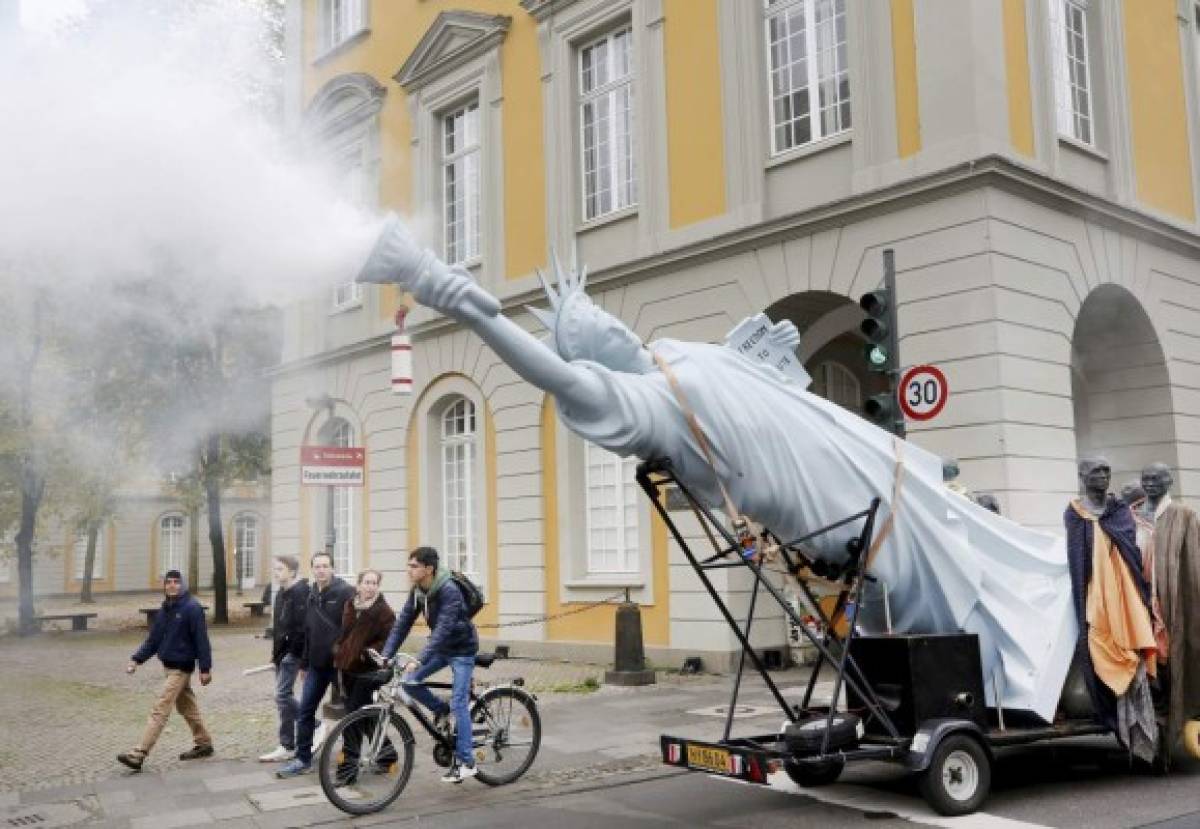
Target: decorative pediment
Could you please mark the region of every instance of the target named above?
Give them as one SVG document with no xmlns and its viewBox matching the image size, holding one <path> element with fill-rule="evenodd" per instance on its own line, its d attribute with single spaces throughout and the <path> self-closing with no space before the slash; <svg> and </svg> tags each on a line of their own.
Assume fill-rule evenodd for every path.
<svg viewBox="0 0 1200 829">
<path fill-rule="evenodd" d="M 407 90 L 414 91 L 430 81 L 495 48 L 503 41 L 511 23 L 511 17 L 466 11 L 449 11 L 439 15 L 393 78 Z"/>
<path fill-rule="evenodd" d="M 386 88 L 370 75 L 363 73 L 350 73 L 337 76 L 329 80 L 315 95 L 304 116 L 305 127 L 312 137 L 325 137 L 334 135 L 362 122 L 378 113 L 382 107 Z"/>
</svg>

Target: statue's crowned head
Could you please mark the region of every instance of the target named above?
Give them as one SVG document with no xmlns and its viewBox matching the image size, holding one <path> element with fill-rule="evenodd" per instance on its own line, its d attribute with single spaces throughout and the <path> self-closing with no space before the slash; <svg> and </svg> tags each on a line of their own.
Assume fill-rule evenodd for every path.
<svg viewBox="0 0 1200 829">
<path fill-rule="evenodd" d="M 566 361 L 581 360 L 595 362 L 615 371 L 634 373 L 644 373 L 652 368 L 653 360 L 640 337 L 619 319 L 600 308 L 585 294 L 586 268 L 577 274 L 563 267 L 555 254 L 552 259 L 557 291 L 541 271 L 537 272 L 550 304 L 550 309 L 528 308 L 549 330 L 548 344 Z"/>
</svg>

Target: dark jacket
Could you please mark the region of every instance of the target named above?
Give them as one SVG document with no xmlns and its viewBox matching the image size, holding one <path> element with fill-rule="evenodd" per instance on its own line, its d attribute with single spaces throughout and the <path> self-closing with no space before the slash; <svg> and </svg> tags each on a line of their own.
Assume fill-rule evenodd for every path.
<svg viewBox="0 0 1200 829">
<path fill-rule="evenodd" d="M 417 660 L 426 664 L 434 654 L 449 656 L 467 656 L 476 654 L 479 648 L 478 635 L 467 611 L 460 588 L 452 579 L 448 579 L 421 604 L 431 632 Z M 412 590 L 395 622 L 382 654 L 389 657 L 393 655 L 410 632 L 418 611 L 416 596 L 417 590 Z"/>
<path fill-rule="evenodd" d="M 379 651 L 383 646 L 395 620 L 395 613 L 380 593 L 370 607 L 362 611 L 356 610 L 353 599 L 345 604 L 342 621 L 342 632 L 335 644 L 334 663 L 338 669 L 351 673 L 361 673 L 376 670 L 378 666 L 364 654 L 369 647 Z"/>
<path fill-rule="evenodd" d="M 310 585 L 305 607 L 304 635 L 305 639 L 300 665 L 304 669 L 312 668 L 325 669 L 333 667 L 332 647 L 341 633 L 341 624 L 345 603 L 352 600 L 355 594 L 354 586 L 335 576 L 330 584 L 322 591 L 315 582 Z"/>
<path fill-rule="evenodd" d="M 272 606 L 272 663 L 278 666 L 286 654 L 302 659 L 305 646 L 305 629 L 306 607 L 310 587 L 306 580 L 300 579 L 285 590 L 279 592 Z"/>
<path fill-rule="evenodd" d="M 164 600 L 146 639 L 133 655 L 132 660 L 140 665 L 156 654 L 165 667 L 182 670 L 191 673 L 198 661 L 201 673 L 210 673 L 212 666 L 212 657 L 203 608 L 198 601 L 184 590 L 174 599 L 168 598 Z"/>
</svg>

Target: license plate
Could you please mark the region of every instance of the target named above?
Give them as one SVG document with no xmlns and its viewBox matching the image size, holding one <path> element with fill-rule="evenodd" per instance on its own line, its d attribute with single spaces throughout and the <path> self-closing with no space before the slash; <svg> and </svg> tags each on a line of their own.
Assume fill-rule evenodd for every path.
<svg viewBox="0 0 1200 829">
<path fill-rule="evenodd" d="M 697 768 L 722 774 L 728 774 L 730 753 L 726 750 L 704 746 L 688 744 L 687 749 L 687 763 L 689 767 Z"/>
</svg>

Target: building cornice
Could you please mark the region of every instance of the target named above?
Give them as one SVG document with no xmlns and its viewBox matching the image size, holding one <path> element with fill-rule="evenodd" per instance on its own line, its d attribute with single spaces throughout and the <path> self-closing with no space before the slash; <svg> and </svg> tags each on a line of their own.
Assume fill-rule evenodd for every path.
<svg viewBox="0 0 1200 829">
<path fill-rule="evenodd" d="M 578 0 L 520 0 L 520 6 L 540 23 L 576 2 Z"/>
<path fill-rule="evenodd" d="M 892 212 L 907 204 L 926 202 L 985 187 L 995 187 L 1092 221 L 1103 223 L 1200 261 L 1200 236 L 1180 224 L 1134 209 L 1117 205 L 1052 178 L 1003 156 L 991 155 L 876 190 L 855 195 L 808 210 L 690 243 L 658 254 L 589 273 L 587 281 L 594 292 L 627 285 L 692 266 L 716 260 L 803 235 L 808 235 Z M 278 366 L 269 374 L 282 375 L 334 362 L 347 357 L 388 347 L 390 332 L 327 352 Z M 461 327 L 456 321 L 441 315 L 407 328 L 415 342 Z M 503 311 L 520 314 L 526 305 L 542 302 L 540 286 L 505 293 L 500 299 Z"/>
<path fill-rule="evenodd" d="M 495 49 L 503 42 L 511 23 L 511 17 L 466 11 L 441 12 L 393 77 L 408 92 L 414 92 L 426 84 Z"/>
</svg>

